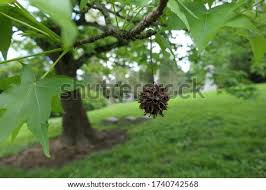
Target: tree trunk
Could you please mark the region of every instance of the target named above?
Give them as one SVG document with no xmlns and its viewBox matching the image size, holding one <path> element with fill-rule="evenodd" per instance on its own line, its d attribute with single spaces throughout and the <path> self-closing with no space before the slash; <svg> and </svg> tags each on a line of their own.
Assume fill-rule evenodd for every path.
<svg viewBox="0 0 266 190">
<path fill-rule="evenodd" d="M 64 112 L 63 115 L 63 121 L 62 126 L 63 124 L 62 143 L 69 145 L 86 146 L 95 143 L 98 139 L 97 134 L 92 127 L 87 115 L 86 111 L 83 107 L 81 95 L 79 89 L 74 91 L 65 93 L 61 97 L 61 101 Z M 72 78 L 76 78 L 77 65 L 71 53 L 67 53 L 64 57 L 57 65 L 55 69 L 57 74 L 64 75 L 68 76 Z M 58 55 L 54 55 L 54 57 L 50 57 L 54 60 L 56 59 Z"/>
<path fill-rule="evenodd" d="M 61 102 L 63 109 L 62 127 L 63 127 L 62 137 L 61 139 L 63 144 L 68 145 L 80 146 L 82 147 L 96 143 L 103 138 L 102 134 L 93 129 L 88 117 L 86 111 L 83 107 L 81 94 L 79 90 L 74 90 L 76 91 L 64 93 L 61 97 Z M 59 61 L 55 68 L 56 74 L 63 75 L 76 79 L 77 75 L 76 73 L 78 68 L 77 63 L 73 56 L 72 52 L 69 52 Z M 35 40 L 39 47 L 45 51 L 57 48 L 51 44 L 42 40 L 39 39 Z M 49 54 L 49 58 L 54 62 L 57 60 L 60 55 L 60 53 Z M 56 29 L 53 30 L 59 33 Z"/>
<path fill-rule="evenodd" d="M 63 117 L 63 130 L 62 139 L 64 144 L 77 145 L 81 145 L 81 146 L 89 144 L 93 144 L 96 139 L 95 131 L 94 130 L 91 126 L 91 124 L 85 111 L 82 105 L 82 101 L 81 96 L 79 90 L 74 90 L 76 91 L 64 93 L 61 98 L 62 106 L 64 110 Z"/>
</svg>

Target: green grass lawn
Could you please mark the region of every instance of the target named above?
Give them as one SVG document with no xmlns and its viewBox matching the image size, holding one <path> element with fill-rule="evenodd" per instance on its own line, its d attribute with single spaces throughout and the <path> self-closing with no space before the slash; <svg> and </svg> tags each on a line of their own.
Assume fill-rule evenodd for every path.
<svg viewBox="0 0 266 190">
<path fill-rule="evenodd" d="M 83 160 L 73 162 L 61 168 L 24 170 L 15 168 L 5 167 L 0 167 L 0 177 L 266 177 L 266 85 L 259 85 L 259 97 L 255 100 L 244 101 L 229 95 L 223 94 L 218 95 L 214 92 L 205 94 L 205 99 L 182 99 L 178 98 L 171 101 L 164 118 L 160 117 L 136 126 L 133 125 L 125 127 L 128 131 L 129 135 L 129 140 L 124 144 L 118 145 L 109 150 L 94 153 Z M 95 128 L 109 128 L 101 125 L 101 119 L 111 116 L 121 117 L 129 115 L 142 115 L 137 103 L 131 103 L 127 104 L 118 104 L 100 110 L 94 111 L 89 114 Z M 9 141 L 0 145 L 0 156 L 11 155 L 37 141 L 24 128 L 13 144 Z M 60 119 L 51 120 L 50 135 L 55 136 L 60 133 Z"/>
</svg>

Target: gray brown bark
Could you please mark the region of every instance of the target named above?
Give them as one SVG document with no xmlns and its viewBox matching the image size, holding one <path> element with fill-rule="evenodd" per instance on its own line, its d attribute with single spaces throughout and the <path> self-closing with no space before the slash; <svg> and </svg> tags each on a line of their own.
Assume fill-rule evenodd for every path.
<svg viewBox="0 0 266 190">
<path fill-rule="evenodd" d="M 81 95 L 79 89 L 74 91 L 65 93 L 61 96 L 61 100 L 62 106 L 64 111 L 62 121 L 63 130 L 62 137 L 63 143 L 73 145 L 79 145 L 83 146 L 94 143 L 95 140 L 97 140 L 95 130 L 93 129 L 88 117 L 86 111 L 83 107 Z M 76 78 L 77 63 L 73 58 L 72 54 L 68 53 L 56 66 L 55 70 L 58 75 L 63 75 L 68 76 L 72 78 Z M 53 57 L 51 58 L 54 60 L 57 58 Z"/>
</svg>

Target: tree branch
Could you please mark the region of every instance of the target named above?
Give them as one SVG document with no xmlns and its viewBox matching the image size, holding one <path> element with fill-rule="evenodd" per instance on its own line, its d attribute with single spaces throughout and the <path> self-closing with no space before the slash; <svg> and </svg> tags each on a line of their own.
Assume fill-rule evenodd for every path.
<svg viewBox="0 0 266 190">
<path fill-rule="evenodd" d="M 145 30 L 145 28 L 149 27 L 154 22 L 163 14 L 165 8 L 166 8 L 168 1 L 169 0 L 160 0 L 160 2 L 156 9 L 151 12 L 141 21 L 129 32 L 128 36 L 134 36 L 141 33 L 141 32 Z"/>
<path fill-rule="evenodd" d="M 88 22 L 85 20 L 79 20 L 75 21 L 76 25 L 79 26 L 87 26 L 96 28 L 102 31 L 106 31 L 107 29 L 105 26 L 101 25 L 96 22 Z"/>
<path fill-rule="evenodd" d="M 74 20 L 75 24 L 78 26 L 88 26 L 96 28 L 102 31 L 106 31 L 107 29 L 107 27 L 99 24 L 96 22 L 90 22 L 86 21 L 85 17 L 85 13 L 79 13 L 80 18 L 78 20 Z"/>
<path fill-rule="evenodd" d="M 93 56 L 97 55 L 98 54 L 107 52 L 113 49 L 129 45 L 130 42 L 130 40 L 119 40 L 121 41 L 114 42 L 109 44 L 96 47 L 94 50 L 88 53 L 86 53 L 81 57 L 78 60 L 77 67 L 79 68 L 84 64 L 86 60 Z M 140 35 L 138 35 L 133 39 L 131 41 L 134 41 L 144 39 L 151 37 L 151 36 L 156 34 L 156 32 L 151 30 L 148 31 Z"/>
<path fill-rule="evenodd" d="M 128 45 L 130 43 L 128 42 L 116 41 L 118 42 L 114 42 L 106 45 L 99 46 L 94 49 L 95 50 L 88 53 L 85 53 L 82 57 L 78 59 L 77 64 L 77 68 L 80 68 L 84 63 L 85 65 L 85 61 L 89 59 L 91 57 L 95 56 L 97 54 L 104 53 L 116 48 L 117 48 Z"/>
<path fill-rule="evenodd" d="M 98 35 L 97 35 L 89 37 L 89 38 L 82 40 L 79 41 L 75 43 L 74 47 L 78 47 L 86 44 L 95 42 L 101 39 L 103 39 L 112 35 L 113 32 L 109 31 L 106 32 Z"/>
<path fill-rule="evenodd" d="M 101 46 L 95 48 L 92 52 L 85 55 L 83 56 L 87 58 L 94 56 L 96 54 L 106 52 L 111 50 L 115 48 L 127 45 L 132 41 L 140 39 L 144 39 L 149 37 L 155 34 L 156 32 L 152 30 L 147 30 L 149 31 L 144 32 L 145 29 L 149 27 L 162 15 L 165 8 L 167 4 L 168 0 L 160 0 L 159 5 L 132 29 L 128 31 L 120 30 L 113 28 L 110 30 L 105 31 L 105 32 L 79 41 L 74 44 L 74 47 L 79 47 L 89 43 L 92 43 L 104 38 L 112 36 L 117 38 L 118 41 L 114 43 Z M 107 18 L 107 23 L 109 18 L 105 17 Z M 80 66 L 83 63 L 79 63 Z M 87 24 L 91 24 L 93 23 L 89 23 Z M 45 46 L 41 46 L 39 47 L 43 47 Z M 79 62 L 81 62 L 80 59 Z"/>
<path fill-rule="evenodd" d="M 115 30 L 115 28 L 112 24 L 112 20 L 109 13 L 107 8 L 102 4 L 98 3 L 95 3 L 93 7 L 94 7 L 100 11 L 104 17 L 107 29 L 107 31 L 111 31 Z"/>
<path fill-rule="evenodd" d="M 151 26 L 163 13 L 163 12 L 167 5 L 168 1 L 169 0 L 160 0 L 160 2 L 156 9 L 155 9 L 151 12 L 141 21 L 132 29 L 128 31 L 118 30 L 117 30 L 114 28 L 112 28 L 104 33 L 84 39 L 76 43 L 75 46 L 80 46 L 88 43 L 92 43 L 98 40 L 103 39 L 110 36 L 113 36 L 119 39 L 120 40 L 133 40 L 139 35 L 147 28 Z"/>
<path fill-rule="evenodd" d="M 107 12 L 112 14 L 124 20 L 131 22 L 135 24 L 139 22 L 140 21 L 134 20 L 133 21 L 131 17 L 128 17 L 130 18 L 124 16 L 119 13 L 120 11 L 115 12 L 115 11 L 109 9 L 104 6 L 102 7 L 104 10 L 104 12 Z M 91 7 L 91 8 L 96 9 L 100 11 L 98 7 L 94 5 L 92 6 Z"/>
</svg>

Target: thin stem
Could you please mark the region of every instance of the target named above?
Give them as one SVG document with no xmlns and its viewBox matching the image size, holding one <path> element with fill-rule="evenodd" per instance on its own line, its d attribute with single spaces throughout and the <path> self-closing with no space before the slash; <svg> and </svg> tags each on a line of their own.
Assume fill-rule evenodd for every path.
<svg viewBox="0 0 266 190">
<path fill-rule="evenodd" d="M 140 13 L 144 8 L 145 7 L 141 7 L 138 11 L 137 9 L 137 13 L 133 16 L 131 18 L 127 24 L 126 24 L 125 28 L 127 28 L 130 23 L 131 22 L 135 20 L 135 19 Z"/>
<path fill-rule="evenodd" d="M 119 27 L 119 25 L 117 15 L 115 15 L 115 19 L 117 27 L 118 29 Z M 116 12 L 115 4 L 112 3 L 112 7 L 114 12 Z"/>
<path fill-rule="evenodd" d="M 51 39 L 57 41 L 55 42 L 60 42 L 60 36 L 59 36 L 54 32 L 52 31 L 40 22 L 36 22 L 35 16 L 34 18 L 30 13 L 29 15 L 29 13 L 20 3 L 16 1 L 14 5 L 19 8 L 22 12 L 24 16 L 39 26 L 39 27 L 44 29 L 49 31 L 46 31 L 47 34 L 49 34 Z"/>
<path fill-rule="evenodd" d="M 253 4 L 253 7 L 255 7 L 264 2 L 264 0 L 261 0 Z"/>
<path fill-rule="evenodd" d="M 261 0 L 257 2 L 252 4 L 252 9 L 254 6 L 257 10 L 257 6 L 265 1 L 263 0 Z M 247 9 L 245 9 L 239 12 L 242 14 L 244 13 L 249 10 Z"/>
<path fill-rule="evenodd" d="M 65 55 L 66 54 L 67 54 L 69 50 L 62 52 L 61 54 L 55 62 L 50 66 L 49 70 L 45 73 L 44 74 L 41 78 L 42 79 L 44 79 L 50 72 L 57 64 Z"/>
<path fill-rule="evenodd" d="M 39 29 L 24 22 L 20 20 L 6 14 L 2 12 L 0 12 L 0 14 L 12 20 L 28 27 L 41 33 L 46 36 L 50 37 L 50 35 L 43 31 Z"/>
<path fill-rule="evenodd" d="M 28 58 L 32 57 L 36 57 L 38 56 L 50 54 L 62 51 L 64 49 L 60 48 L 56 48 L 58 49 L 55 49 L 39 53 L 26 56 L 16 58 L 8 60 L 1 62 L 0 61 L 0 65 L 3 64 L 11 62 L 17 61 Z"/>
<path fill-rule="evenodd" d="M 151 36 L 150 39 L 150 63 L 151 69 L 152 79 L 153 85 L 155 83 L 154 78 L 154 70 L 153 65 L 154 67 L 153 62 L 153 41 Z"/>
<path fill-rule="evenodd" d="M 153 44 L 152 37 L 150 37 L 150 64 L 153 65 Z"/>
<path fill-rule="evenodd" d="M 125 18 L 125 20 L 123 24 L 122 28 L 125 29 L 125 26 L 130 15 L 131 11 L 131 9 L 129 9 L 127 14 Z"/>
</svg>

